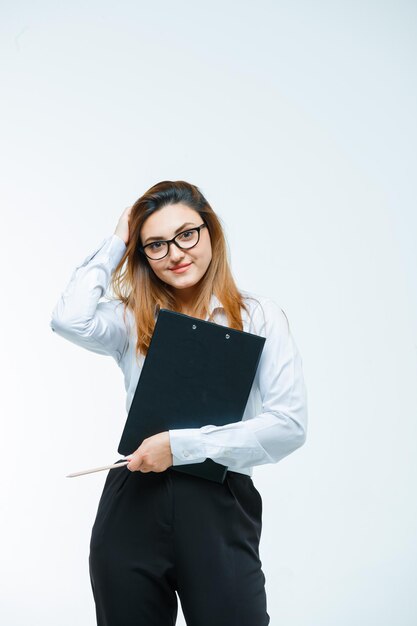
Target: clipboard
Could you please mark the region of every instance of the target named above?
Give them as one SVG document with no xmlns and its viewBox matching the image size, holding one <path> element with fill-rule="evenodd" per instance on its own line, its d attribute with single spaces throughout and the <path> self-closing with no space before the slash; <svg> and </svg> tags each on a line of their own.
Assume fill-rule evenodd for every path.
<svg viewBox="0 0 417 626">
<path fill-rule="evenodd" d="M 145 438 L 170 429 L 193 428 L 208 425 L 220 426 L 241 420 L 248 400 L 266 338 L 166 309 L 160 308 L 148 352 L 143 365 L 118 448 L 118 452 L 126 456 L 136 450 Z M 203 462 L 168 467 L 169 471 L 179 471 L 222 483 L 228 468 L 208 458 Z"/>
</svg>

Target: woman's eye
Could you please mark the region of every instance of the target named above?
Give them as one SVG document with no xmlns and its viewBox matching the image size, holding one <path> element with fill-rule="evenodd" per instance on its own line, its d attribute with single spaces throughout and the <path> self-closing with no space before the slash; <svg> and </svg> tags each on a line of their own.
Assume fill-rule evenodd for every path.
<svg viewBox="0 0 417 626">
<path fill-rule="evenodd" d="M 153 250 L 157 250 L 161 243 L 162 242 L 155 242 L 150 245 L 150 249 Z"/>
<path fill-rule="evenodd" d="M 191 235 L 192 237 L 193 231 L 187 231 L 181 234 L 181 238 L 185 239 L 190 238 Z"/>
</svg>

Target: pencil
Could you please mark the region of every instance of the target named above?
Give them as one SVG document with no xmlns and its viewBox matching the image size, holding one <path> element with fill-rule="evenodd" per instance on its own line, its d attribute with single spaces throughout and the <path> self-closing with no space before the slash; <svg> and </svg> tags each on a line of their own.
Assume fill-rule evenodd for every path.
<svg viewBox="0 0 417 626">
<path fill-rule="evenodd" d="M 91 469 L 81 471 L 69 474 L 65 477 L 74 477 L 86 474 L 100 471 L 108 469 L 117 468 L 125 466 L 131 461 L 129 460 L 122 462 Z"/>
</svg>

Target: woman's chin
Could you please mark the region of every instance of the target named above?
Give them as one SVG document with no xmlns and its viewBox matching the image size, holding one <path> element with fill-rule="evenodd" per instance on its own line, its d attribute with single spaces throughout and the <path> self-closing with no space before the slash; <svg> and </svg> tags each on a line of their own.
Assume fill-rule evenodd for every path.
<svg viewBox="0 0 417 626">
<path fill-rule="evenodd" d="M 169 282 L 172 286 L 181 288 L 190 287 L 194 286 L 198 281 L 195 276 L 188 276 L 180 274 L 169 276 Z"/>
<path fill-rule="evenodd" d="M 182 282 L 171 283 L 171 285 L 172 287 L 180 290 L 189 289 L 195 286 L 198 283 L 195 281 L 180 281 Z"/>
</svg>

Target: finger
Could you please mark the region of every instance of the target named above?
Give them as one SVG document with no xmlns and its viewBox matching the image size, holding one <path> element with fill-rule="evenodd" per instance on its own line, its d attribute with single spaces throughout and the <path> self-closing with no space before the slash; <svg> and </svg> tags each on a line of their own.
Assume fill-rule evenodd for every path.
<svg viewBox="0 0 417 626">
<path fill-rule="evenodd" d="M 137 471 L 141 465 L 142 459 L 135 459 L 132 457 L 130 461 L 126 466 L 130 471 Z"/>
</svg>

